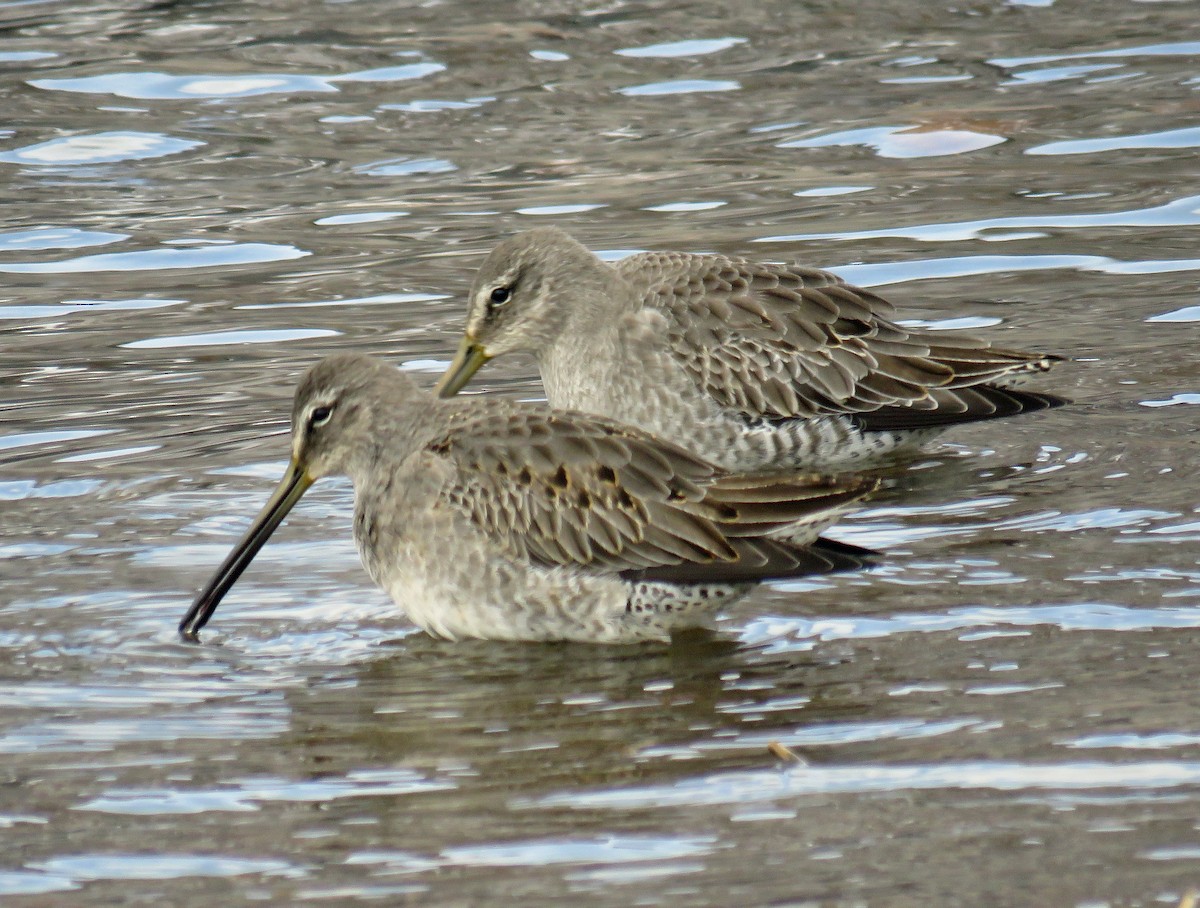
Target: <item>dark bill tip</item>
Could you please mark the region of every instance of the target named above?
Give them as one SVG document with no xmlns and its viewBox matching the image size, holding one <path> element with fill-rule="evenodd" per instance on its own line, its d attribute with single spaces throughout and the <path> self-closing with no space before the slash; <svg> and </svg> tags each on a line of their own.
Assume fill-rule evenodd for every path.
<svg viewBox="0 0 1200 908">
<path fill-rule="evenodd" d="M 454 396 L 466 385 L 477 371 L 486 363 L 489 358 L 481 346 L 473 342 L 470 338 L 464 337 L 452 362 L 434 390 L 437 397 L 446 398 Z"/>
<path fill-rule="evenodd" d="M 198 633 L 207 623 L 226 594 L 295 504 L 314 481 L 294 459 L 289 464 L 287 471 L 265 506 L 201 592 L 194 601 L 179 625 L 179 632 L 184 641 L 199 642 Z"/>
</svg>

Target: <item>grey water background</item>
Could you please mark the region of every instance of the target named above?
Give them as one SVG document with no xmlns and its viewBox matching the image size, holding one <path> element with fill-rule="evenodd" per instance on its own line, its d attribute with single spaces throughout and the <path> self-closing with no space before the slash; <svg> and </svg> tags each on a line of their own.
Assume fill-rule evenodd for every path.
<svg viewBox="0 0 1200 908">
<path fill-rule="evenodd" d="M 30 2 L 0 3 L 0 784 L 0 899 L 5 905 L 327 903 L 687 905 L 1177 905 L 1200 880 L 1200 589 L 1197 455 L 1200 181 L 1200 23 L 1195 2 L 619 2 Z M 414 630 L 362 572 L 350 539 L 351 489 L 341 480 L 317 485 L 234 590 L 200 647 L 178 643 L 173 628 L 192 597 L 260 506 L 284 466 L 290 394 L 299 371 L 327 352 L 383 354 L 431 386 L 455 346 L 471 272 L 498 238 L 547 222 L 564 226 L 606 257 L 637 249 L 707 250 L 830 267 L 895 299 L 906 318 L 1073 356 L 1038 384 L 1076 403 L 1036 417 L 957 429 L 922 456 L 887 469 L 887 489 L 832 534 L 889 553 L 870 573 L 768 585 L 722 617 L 718 636 L 675 646 L 618 648 L 437 642 Z M 542 394 L 531 362 L 492 363 L 477 388 L 530 399 Z M 808 764 L 780 763 L 768 743 L 788 745 Z"/>
</svg>

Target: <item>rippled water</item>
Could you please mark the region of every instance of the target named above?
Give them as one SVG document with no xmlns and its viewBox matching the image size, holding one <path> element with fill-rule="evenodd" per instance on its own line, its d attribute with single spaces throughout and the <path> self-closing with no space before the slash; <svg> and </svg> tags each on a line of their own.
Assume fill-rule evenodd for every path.
<svg viewBox="0 0 1200 908">
<path fill-rule="evenodd" d="M 1200 504 L 1197 483 L 1200 59 L 1194 4 L 1141 2 L 719 3 L 46 2 L 0 2 L 0 168 L 7 196 L 0 232 L 0 514 L 0 842 L 0 901 L 25 904 L 305 902 L 598 904 L 1177 905 L 1200 880 L 1200 737 L 1195 650 L 1200 638 Z M 349 540 L 350 488 L 321 483 L 245 575 L 200 648 L 176 642 L 174 623 L 281 474 L 290 391 L 301 368 L 334 349 L 384 353 L 431 384 L 453 350 L 471 270 L 499 237 L 538 223 L 560 223 L 607 257 L 633 249 L 713 250 L 822 265 L 887 292 L 911 319 L 1074 356 L 1042 384 L 1077 401 L 1070 409 L 956 431 L 926 455 L 888 470 L 888 489 L 834 534 L 889 553 L 870 573 L 767 586 L 723 618 L 721 634 L 643 649 L 439 643 L 412 629 L 365 577 Z M 493 364 L 484 380 L 501 393 L 541 395 L 530 362 Z M 780 761 L 767 747 L 777 741 L 807 762 Z"/>
</svg>

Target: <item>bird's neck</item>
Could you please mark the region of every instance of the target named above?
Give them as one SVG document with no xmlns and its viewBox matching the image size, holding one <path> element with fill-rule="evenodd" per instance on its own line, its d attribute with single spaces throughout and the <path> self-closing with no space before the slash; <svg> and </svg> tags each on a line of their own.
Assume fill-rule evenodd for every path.
<svg viewBox="0 0 1200 908">
<path fill-rule="evenodd" d="M 539 368 L 549 401 L 553 406 L 589 410 L 593 395 L 599 392 L 593 387 L 603 382 L 601 374 L 607 366 L 617 366 L 622 360 L 620 333 L 622 321 L 627 315 L 636 311 L 640 303 L 627 281 L 607 265 L 597 261 L 597 265 L 604 273 L 595 275 L 596 281 L 577 288 L 577 304 L 570 306 L 568 321 L 553 343 L 546 346 L 538 356 Z"/>
<path fill-rule="evenodd" d="M 426 445 L 441 429 L 439 405 L 431 400 L 408 400 L 392 398 L 371 409 L 370 419 L 363 421 L 365 430 L 356 432 L 347 439 L 347 451 L 343 469 L 357 489 L 375 486 L 381 482 L 391 483 L 393 469 Z"/>
</svg>

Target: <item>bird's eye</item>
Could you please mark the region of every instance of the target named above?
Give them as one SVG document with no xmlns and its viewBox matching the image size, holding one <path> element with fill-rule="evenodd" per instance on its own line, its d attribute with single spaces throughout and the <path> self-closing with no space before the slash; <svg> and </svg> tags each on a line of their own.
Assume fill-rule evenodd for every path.
<svg viewBox="0 0 1200 908">
<path fill-rule="evenodd" d="M 310 412 L 309 425 L 310 428 L 318 428 L 328 423 L 331 418 L 333 411 L 333 406 L 322 405 L 315 408 Z"/>
<path fill-rule="evenodd" d="M 501 306 L 509 302 L 512 296 L 511 289 L 506 286 L 499 286 L 492 290 L 489 297 L 489 307 Z"/>
</svg>

